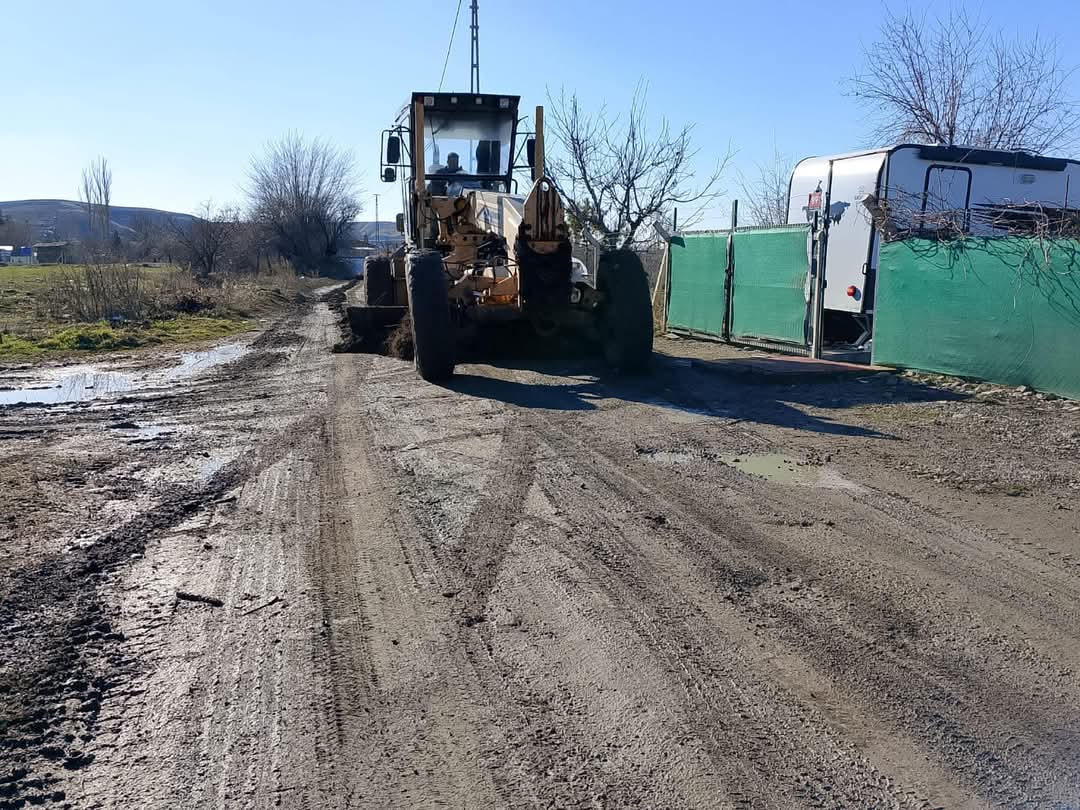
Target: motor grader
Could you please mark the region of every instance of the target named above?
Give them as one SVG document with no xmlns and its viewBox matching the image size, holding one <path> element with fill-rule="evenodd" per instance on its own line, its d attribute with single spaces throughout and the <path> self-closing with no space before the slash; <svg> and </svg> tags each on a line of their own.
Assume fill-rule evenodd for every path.
<svg viewBox="0 0 1080 810">
<path fill-rule="evenodd" d="M 401 183 L 404 213 L 398 216 L 398 228 L 405 236 L 405 245 L 392 256 L 366 259 L 364 271 L 365 304 L 347 309 L 354 334 L 359 340 L 410 315 L 414 362 L 419 375 L 429 381 L 445 380 L 453 374 L 459 337 L 494 323 L 524 321 L 540 340 L 552 340 L 564 332 L 600 342 L 607 361 L 620 373 L 638 373 L 646 370 L 652 353 L 652 311 L 647 279 L 638 256 L 626 249 L 602 252 L 593 278 L 573 256 L 561 196 L 544 169 L 543 107 L 536 107 L 533 133 L 520 131 L 517 95 L 416 92 L 391 127 L 383 132 L 381 147 L 381 180 Z M 530 179 L 527 194 L 518 194 L 519 174 Z"/>
</svg>

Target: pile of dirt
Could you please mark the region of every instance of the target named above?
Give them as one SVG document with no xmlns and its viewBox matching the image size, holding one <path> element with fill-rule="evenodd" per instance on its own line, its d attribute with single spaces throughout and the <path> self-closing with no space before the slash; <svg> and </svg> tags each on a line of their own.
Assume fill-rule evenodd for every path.
<svg viewBox="0 0 1080 810">
<path fill-rule="evenodd" d="M 239 359 L 225 365 L 222 370 L 231 375 L 252 371 L 266 370 L 281 364 L 287 356 L 287 352 L 279 351 L 260 351 L 247 354 Z"/>
<path fill-rule="evenodd" d="M 250 344 L 252 349 L 259 350 L 285 348 L 297 345 L 303 343 L 303 338 L 293 330 L 279 330 L 273 329 L 262 333 Z"/>
<path fill-rule="evenodd" d="M 412 361 L 414 357 L 414 350 L 411 315 L 407 313 L 401 321 L 390 333 L 386 340 L 386 354 L 397 359 Z"/>
</svg>

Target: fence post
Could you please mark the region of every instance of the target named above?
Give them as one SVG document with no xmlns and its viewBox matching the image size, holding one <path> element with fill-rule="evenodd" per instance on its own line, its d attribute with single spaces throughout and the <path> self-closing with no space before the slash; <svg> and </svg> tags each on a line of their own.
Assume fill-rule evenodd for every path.
<svg viewBox="0 0 1080 810">
<path fill-rule="evenodd" d="M 731 335 L 732 305 L 734 267 L 734 248 L 733 241 L 738 219 L 738 199 L 732 202 L 731 222 L 726 250 L 726 259 L 724 293 L 724 309 L 721 334 L 722 339 L 726 342 L 730 342 Z"/>
<path fill-rule="evenodd" d="M 652 294 L 652 308 L 654 324 L 654 332 L 666 332 L 667 312 L 667 304 L 669 296 L 670 282 L 671 243 L 669 239 L 665 239 L 663 252 L 657 277 Z M 660 296 L 662 289 L 664 294 Z"/>
<path fill-rule="evenodd" d="M 814 214 L 814 248 L 811 260 L 811 272 L 813 280 L 812 295 L 812 318 L 811 351 L 810 355 L 812 359 L 820 359 L 822 352 L 823 334 L 824 288 L 824 270 L 828 229 L 821 225 L 822 220 L 821 212 Z"/>
</svg>

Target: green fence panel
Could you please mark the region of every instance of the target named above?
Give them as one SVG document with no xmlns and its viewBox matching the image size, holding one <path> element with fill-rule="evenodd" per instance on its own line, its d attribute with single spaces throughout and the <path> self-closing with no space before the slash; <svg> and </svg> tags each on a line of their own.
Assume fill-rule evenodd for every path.
<svg viewBox="0 0 1080 810">
<path fill-rule="evenodd" d="M 807 249 L 807 226 L 801 225 L 736 231 L 734 239 L 735 266 L 732 309 L 732 336 L 765 338 L 804 345 L 807 310 L 805 286 L 809 268 Z"/>
<path fill-rule="evenodd" d="M 940 372 L 1013 385 L 1023 385 L 1072 397 L 1080 397 L 1080 241 L 1023 238 L 969 239 L 945 242 L 913 239 L 883 244 L 878 265 L 872 361 L 877 364 Z"/>
<path fill-rule="evenodd" d="M 667 317 L 669 328 L 683 329 L 716 336 L 721 336 L 724 311 L 724 289 L 728 235 L 725 231 L 699 234 L 687 234 L 671 243 L 670 292 Z"/>
</svg>

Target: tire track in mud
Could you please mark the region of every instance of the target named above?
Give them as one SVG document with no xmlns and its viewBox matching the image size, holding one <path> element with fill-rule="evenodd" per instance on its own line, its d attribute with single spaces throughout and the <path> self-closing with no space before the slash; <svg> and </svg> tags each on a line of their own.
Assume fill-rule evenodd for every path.
<svg viewBox="0 0 1080 810">
<path fill-rule="evenodd" d="M 561 806 L 586 802 L 585 796 L 607 795 L 622 803 L 638 803 L 643 790 L 662 805 L 676 800 L 677 792 L 658 795 L 629 775 L 596 774 L 584 752 L 601 750 L 601 737 L 586 728 L 574 728 L 572 696 L 551 707 L 537 705 L 532 691 L 492 648 L 494 630 L 486 615 L 490 593 L 509 548 L 536 520 L 521 513 L 529 489 L 534 483 L 550 492 L 551 481 L 536 480 L 536 427 L 517 410 L 508 413 L 500 449 L 490 470 L 483 470 L 492 492 L 482 496 L 462 535 L 463 548 L 447 544 L 439 532 L 417 524 L 444 563 L 443 575 L 457 587 L 451 591 L 466 607 L 460 641 L 489 700 L 499 700 L 506 707 L 497 711 L 513 744 L 498 766 L 504 772 L 528 774 L 540 796 Z M 614 566 L 609 559 L 604 566 L 588 565 L 590 589 L 601 592 L 628 622 L 635 637 L 643 639 L 669 672 L 684 674 L 674 679 L 686 694 L 683 720 L 712 745 L 714 766 L 729 775 L 729 782 L 744 788 L 732 790 L 729 806 L 760 806 L 760 796 L 781 797 L 785 785 L 771 776 L 790 749 L 790 744 L 753 741 L 763 751 L 757 759 L 758 773 L 749 775 L 744 765 L 747 740 L 712 727 L 721 718 L 757 718 L 771 731 L 758 734 L 762 740 L 798 738 L 798 728 L 808 723 L 796 707 L 788 710 L 794 717 L 787 726 L 768 725 L 759 703 L 775 708 L 780 702 L 775 696 L 763 700 L 760 690 L 744 690 L 723 710 L 707 703 L 713 678 L 733 680 L 733 671 L 719 663 L 723 656 L 712 658 L 701 668 L 685 663 L 686 649 L 703 646 L 704 641 L 669 628 L 685 620 L 686 606 L 667 598 L 655 572 L 651 586 L 642 585 L 650 569 L 635 574 L 635 565 Z M 850 780 L 838 767 L 827 767 L 820 756 L 807 765 L 809 775 L 789 802 L 813 800 L 826 807 L 837 796 L 836 789 Z M 847 748 L 849 769 L 865 776 L 848 795 L 865 800 L 869 787 L 882 779 L 870 769 L 860 770 L 858 754 Z M 577 781 L 568 793 L 563 783 L 540 776 L 554 771 L 577 771 Z M 905 805 L 883 791 L 874 806 Z M 555 498 L 579 504 L 582 496 L 562 491 Z M 834 742 L 826 748 L 835 753 L 843 747 Z M 739 573 L 742 580 L 752 579 L 753 573 Z M 586 501 L 591 511 L 597 508 L 595 501 Z M 731 655 L 730 644 L 718 648 Z M 761 785 L 765 774 L 769 775 L 768 787 Z M 511 801 L 514 793 L 504 791 L 504 797 Z M 609 508 L 625 502 L 618 498 Z M 717 650 L 716 638 L 708 641 Z"/>
<path fill-rule="evenodd" d="M 123 633 L 116 631 L 114 613 L 105 603 L 101 591 L 124 565 L 145 552 L 149 540 L 214 507 L 221 498 L 267 466 L 313 426 L 311 419 L 302 420 L 228 463 L 196 485 L 169 489 L 151 505 L 97 538 L 91 544 L 61 543 L 65 550 L 8 573 L 0 605 L 0 661 L 11 662 L 0 671 L 0 733 L 3 758 L 11 763 L 10 774 L 0 774 L 0 807 L 73 799 L 63 785 L 70 780 L 62 773 L 75 774 L 95 761 L 94 743 L 100 733 L 102 705 L 134 675 L 140 663 L 125 650 Z M 147 407 L 144 399 L 132 399 L 137 408 Z M 192 386 L 192 396 L 202 389 Z"/>
<path fill-rule="evenodd" d="M 928 656 L 907 647 L 926 617 L 903 608 L 885 588 L 897 584 L 879 582 L 848 567 L 848 585 L 858 584 L 870 598 L 861 600 L 844 588 L 810 597 L 808 587 L 791 593 L 782 587 L 783 571 L 811 572 L 819 583 L 838 585 L 835 575 L 819 569 L 820 563 L 787 542 L 777 542 L 748 524 L 758 494 L 737 484 L 729 506 L 720 514 L 689 494 L 690 488 L 654 471 L 630 473 L 630 463 L 595 438 L 585 441 L 550 419 L 543 439 L 639 508 L 677 516 L 681 546 L 699 556 L 703 571 L 718 571 L 717 586 L 731 585 L 731 571 L 724 572 L 725 558 L 742 558 L 751 570 L 761 571 L 762 585 L 736 600 L 751 618 L 764 619 L 763 629 L 806 658 L 842 688 L 846 701 L 854 697 L 870 712 L 867 717 L 882 716 L 936 753 L 959 779 L 992 800 L 1010 806 L 1038 800 L 1049 806 L 1078 797 L 1076 769 L 1068 777 L 1061 773 L 1062 760 L 1051 766 L 1045 759 L 1046 751 L 1061 748 L 1052 735 L 1040 745 L 1017 743 L 1029 737 L 1030 729 L 1054 729 L 1054 721 L 1028 709 L 1027 698 L 989 676 L 976 677 L 984 668 L 965 650 L 930 651 Z M 871 632 L 851 632 L 860 625 L 872 628 Z M 879 632 L 889 628 L 902 628 L 899 633 Z M 1001 726 L 1006 716 L 1012 725 Z"/>
<path fill-rule="evenodd" d="M 377 371 L 372 359 L 342 354 L 335 367 L 335 395 L 324 473 L 327 496 L 314 561 L 328 634 L 328 652 L 340 744 L 339 762 L 352 764 L 352 772 L 341 776 L 347 806 L 496 806 L 522 803 L 511 775 L 490 766 L 507 745 L 501 716 L 484 691 L 484 674 L 460 640 L 462 632 L 472 633 L 452 598 L 463 591 L 458 574 L 459 560 L 450 569 L 436 529 L 422 530 L 401 493 L 411 483 L 375 450 L 375 437 L 381 434 L 377 420 L 357 418 L 345 392 L 356 391 Z"/>
<path fill-rule="evenodd" d="M 467 717 L 480 711 L 498 729 L 494 737 L 504 743 L 481 742 L 483 753 L 480 763 L 499 796 L 498 806 L 625 806 L 650 803 L 642 794 L 645 784 L 600 772 L 596 766 L 609 744 L 608 729 L 576 733 L 572 715 L 585 707 L 559 703 L 550 712 L 547 703 L 494 649 L 499 631 L 493 614 L 492 591 L 502 577 L 506 557 L 523 533 L 536 528 L 536 520 L 525 512 L 535 482 L 536 438 L 532 424 L 516 412 L 500 411 L 506 422 L 497 434 L 487 430 L 460 435 L 464 439 L 479 435 L 499 441 L 491 458 L 473 460 L 475 474 L 486 483 L 478 497 L 463 493 L 472 512 L 458 534 L 447 535 L 440 511 L 454 508 L 453 503 L 434 503 L 427 492 L 442 488 L 438 475 L 424 478 L 392 462 L 375 463 L 360 475 L 364 481 L 379 480 L 385 496 L 396 490 L 399 497 L 393 506 L 366 509 L 368 524 L 387 523 L 382 511 L 393 510 L 400 514 L 389 522 L 413 554 L 430 560 L 423 568 L 434 577 L 428 588 L 441 590 L 444 633 L 449 634 L 450 654 L 427 651 L 439 669 L 471 686 L 456 698 L 455 712 Z M 421 447 L 435 454 L 434 471 L 440 456 L 457 454 L 452 441 L 420 438 L 410 426 L 413 412 L 369 413 L 365 441 L 370 449 L 376 435 L 392 455 L 397 447 L 412 452 Z M 474 746 L 467 734 L 454 731 L 460 746 Z M 422 772 L 431 765 L 425 757 L 410 759 Z M 400 744 L 390 740 L 383 744 L 407 757 Z M 670 806 L 671 792 L 659 794 L 659 805 Z M 389 395 L 378 389 L 367 394 L 378 400 Z M 385 692 L 395 688 L 392 682 L 380 683 Z M 410 615 L 404 618 L 409 625 L 420 624 Z M 369 641 L 376 648 L 383 646 L 376 640 Z M 354 546 L 366 543 L 354 538 Z M 446 433 L 456 436 L 453 426 Z"/>
<path fill-rule="evenodd" d="M 118 566 L 143 552 L 150 537 L 173 527 L 202 510 L 250 476 L 257 462 L 245 457 L 216 472 L 205 484 L 181 491 L 111 531 L 87 549 L 79 547 L 12 574 L 7 593 L 0 603 L 0 659 L 17 664 L 19 668 L 5 678 L 3 743 L 19 763 L 12 772 L 23 774 L 0 789 L 12 806 L 37 800 L 48 783 L 33 774 L 59 760 L 66 770 L 76 771 L 93 761 L 93 755 L 82 752 L 94 739 L 101 703 L 132 667 L 117 643 L 124 637 L 113 630 L 97 590 Z M 63 706 L 70 700 L 80 700 L 78 712 L 73 716 Z"/>
<path fill-rule="evenodd" d="M 597 627 L 628 622 L 631 636 L 646 641 L 641 654 L 657 657 L 683 695 L 682 722 L 710 746 L 714 768 L 727 775 L 729 806 L 761 806 L 763 801 L 830 806 L 842 795 L 868 806 L 919 806 L 911 797 L 891 789 L 885 778 L 861 761 L 858 751 L 836 739 L 822 719 L 807 713 L 797 700 L 773 688 L 750 685 L 724 660 L 739 657 L 729 638 L 690 629 L 692 618 L 709 619 L 697 608 L 668 594 L 667 571 L 654 569 L 646 560 L 600 554 L 595 547 L 583 558 L 580 548 L 553 543 L 588 572 L 588 592 L 575 601 L 588 607 L 600 595 L 616 614 L 594 614 Z M 627 533 L 627 524 L 606 522 L 601 516 L 627 507 L 636 515 L 650 503 L 640 489 L 616 489 L 611 503 L 598 503 L 593 494 L 556 487 L 544 475 L 537 479 L 535 451 L 522 452 L 522 445 L 535 445 L 538 432 L 543 446 L 578 463 L 580 453 L 570 452 L 521 410 L 508 410 L 501 449 L 484 474 L 494 492 L 483 496 L 461 539 L 467 548 L 455 552 L 438 531 L 417 525 L 442 562 L 442 574 L 463 584 L 458 595 L 469 605 L 459 638 L 488 699 L 504 704 L 497 712 L 512 743 L 509 753 L 493 764 L 505 772 L 522 774 L 535 792 L 561 806 L 580 803 L 585 796 L 607 795 L 618 803 L 644 802 L 664 804 L 685 803 L 691 794 L 678 798 L 686 786 L 669 787 L 667 794 L 656 794 L 629 773 L 599 773 L 591 767 L 587 752 L 603 750 L 603 735 L 576 722 L 573 715 L 584 710 L 569 693 L 554 703 L 534 694 L 518 672 L 492 648 L 494 631 L 483 613 L 508 549 L 525 532 L 544 530 L 532 516 L 520 514 L 528 489 L 535 484 L 552 500 L 577 505 L 596 519 L 585 523 L 605 535 Z M 731 569 L 728 583 L 754 587 L 764 581 L 757 568 Z M 558 778 L 544 777 L 554 771 L 578 773 L 572 789 Z M 586 466 L 586 477 L 604 484 L 604 476 Z M 796 775 L 784 769 L 789 760 L 805 767 Z M 430 501 L 419 495 L 415 500 L 420 509 Z M 499 791 L 512 804 L 514 790 Z M 828 756 L 839 757 L 845 768 L 828 761 Z M 718 693 L 728 702 L 709 703 Z M 724 688 L 714 691 L 715 682 L 725 682 Z M 423 487 L 423 482 L 409 482 L 406 486 Z M 828 754 L 813 753 L 814 744 Z"/>
<path fill-rule="evenodd" d="M 497 466 L 489 475 L 489 488 L 495 491 L 481 498 L 462 534 L 462 544 L 452 551 L 461 588 L 462 622 L 468 627 L 487 623 L 489 593 L 498 576 L 508 549 L 514 539 L 514 527 L 522 521 L 523 508 L 528 491 L 534 480 L 536 441 L 530 424 L 513 422 L 502 431 Z M 486 628 L 480 628 L 484 635 Z"/>
<path fill-rule="evenodd" d="M 707 610 L 689 599 L 677 579 L 695 575 L 680 560 L 665 570 L 641 550 L 654 543 L 655 527 L 633 521 L 648 504 L 646 489 L 626 485 L 617 472 L 588 458 L 581 445 L 548 423 L 538 430 L 561 461 L 607 492 L 583 491 L 572 475 L 555 475 L 544 480 L 549 499 L 564 503 L 580 520 L 576 533 L 558 546 L 590 574 L 589 581 L 604 590 L 608 600 L 627 618 L 638 636 L 678 682 L 685 698 L 684 721 L 709 748 L 715 766 L 725 775 L 732 807 L 786 806 L 833 806 L 840 801 L 867 807 L 920 807 L 925 799 L 892 789 L 887 781 L 856 749 L 833 733 L 824 720 L 805 708 L 799 699 L 764 678 L 746 679 L 757 663 L 746 659 L 739 646 L 751 640 L 745 629 L 733 627 L 724 610 Z M 768 581 L 753 569 L 721 567 L 711 573 L 732 590 L 747 594 Z M 619 509 L 598 510 L 595 502 L 609 496 L 630 506 L 630 521 L 617 517 Z M 671 504 L 652 502 L 671 514 Z"/>
</svg>

